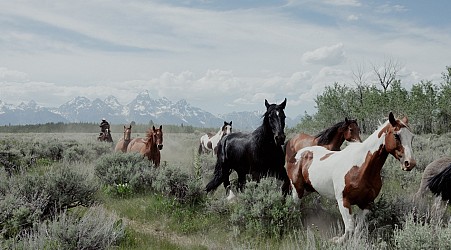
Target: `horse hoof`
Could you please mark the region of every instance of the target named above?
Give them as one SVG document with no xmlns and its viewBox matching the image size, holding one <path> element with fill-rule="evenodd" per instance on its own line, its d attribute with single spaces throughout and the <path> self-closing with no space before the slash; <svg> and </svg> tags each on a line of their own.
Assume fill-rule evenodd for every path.
<svg viewBox="0 0 451 250">
<path fill-rule="evenodd" d="M 333 237 L 331 240 L 331 242 L 335 243 L 336 244 L 340 244 L 344 242 L 345 237 L 344 235 L 340 237 L 340 236 Z"/>
</svg>

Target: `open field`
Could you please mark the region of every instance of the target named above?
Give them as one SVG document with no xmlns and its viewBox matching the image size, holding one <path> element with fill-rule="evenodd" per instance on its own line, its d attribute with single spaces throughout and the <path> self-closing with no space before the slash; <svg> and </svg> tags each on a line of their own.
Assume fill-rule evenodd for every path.
<svg viewBox="0 0 451 250">
<path fill-rule="evenodd" d="M 37 175 L 44 176 L 50 171 L 66 165 L 79 173 L 86 173 L 85 178 L 98 184 L 92 203 L 81 206 L 69 206 L 60 212 L 85 213 L 86 209 L 94 205 L 99 206 L 123 224 L 123 236 L 107 248 L 115 246 L 121 249 L 395 249 L 410 241 L 414 243 L 421 238 L 423 246 L 449 246 L 449 243 L 436 243 L 447 239 L 441 234 L 433 234 L 438 231 L 450 233 L 450 208 L 433 209 L 433 198 L 428 197 L 419 204 L 412 203 L 412 197 L 418 188 L 422 172 L 428 163 L 443 155 L 451 156 L 451 134 L 417 136 L 414 140 L 414 151 L 418 163 L 417 168 L 410 172 L 403 172 L 391 155 L 383 168 L 383 188 L 367 221 L 350 241 L 338 246 L 330 242 L 330 238 L 341 233 L 343 228 L 338 210 L 335 204 L 314 194 L 303 199 L 300 206 L 295 206 L 291 201 L 291 197 L 287 197 L 284 203 L 280 203 L 277 182 L 266 181 L 255 187 L 251 182 L 244 193 L 239 195 L 234 203 L 226 203 L 222 186 L 212 195 L 206 196 L 201 191 L 211 177 L 215 160 L 212 155 L 197 156 L 200 133 L 164 133 L 164 146 L 161 152 L 162 166 L 159 170 L 150 169 L 149 176 L 152 185 L 142 184 L 143 189 L 108 187 L 98 172 L 108 162 L 123 161 L 122 156 L 112 153 L 112 145 L 95 141 L 98 133 L 81 133 L 41 134 L 31 133 L 17 134 L 1 133 L 0 138 L 0 152 L 16 155 L 9 160 L 20 167 L 20 171 L 14 172 L 10 178 L 2 168 L 0 191 L 0 201 L 5 201 L 8 188 L 12 190 L 15 186 L 4 186 L 13 178 L 19 182 L 22 175 Z M 0 228 L 2 235 L 0 239 L 6 248 L 13 246 L 21 246 L 19 242 L 27 238 L 8 223 L 17 219 L 12 207 L 10 216 L 4 209 L 0 212 L 4 221 L 8 222 Z M 53 160 L 47 152 L 56 147 L 62 147 L 61 157 Z M 30 220 L 30 228 L 37 228 L 41 220 Z M 116 143 L 123 133 L 114 133 L 113 139 Z M 414 233 L 420 231 L 429 236 L 424 239 Z M 32 153 L 35 161 L 28 163 Z M 52 220 L 52 217 L 42 217 L 43 220 Z M 77 159 L 74 151 L 83 157 Z M 0 204 L 0 208 L 7 208 L 6 204 Z M 132 137 L 145 136 L 133 133 Z M 254 210 L 258 216 L 251 216 Z M 407 217 L 414 214 L 414 218 Z"/>
</svg>

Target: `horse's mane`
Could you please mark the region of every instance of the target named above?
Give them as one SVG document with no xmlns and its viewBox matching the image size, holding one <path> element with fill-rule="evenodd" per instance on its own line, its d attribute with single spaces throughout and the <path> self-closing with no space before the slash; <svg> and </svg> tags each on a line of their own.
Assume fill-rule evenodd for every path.
<svg viewBox="0 0 451 250">
<path fill-rule="evenodd" d="M 318 145 L 326 145 L 330 143 L 333 139 L 334 135 L 336 134 L 338 129 L 345 126 L 346 125 L 346 121 L 341 121 L 330 127 L 318 133 L 318 134 L 314 137 L 318 139 Z M 353 120 L 348 120 L 348 123 L 354 123 L 357 121 Z"/>
</svg>

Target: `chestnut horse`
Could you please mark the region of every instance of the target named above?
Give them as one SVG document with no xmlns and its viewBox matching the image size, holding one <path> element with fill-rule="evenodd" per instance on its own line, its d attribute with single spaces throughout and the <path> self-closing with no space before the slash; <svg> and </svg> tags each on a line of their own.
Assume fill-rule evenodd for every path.
<svg viewBox="0 0 451 250">
<path fill-rule="evenodd" d="M 352 143 L 341 151 L 331 151 L 321 146 L 315 146 L 303 148 L 296 153 L 295 169 L 290 176 L 292 183 L 298 183 L 299 188 L 293 190 L 293 196 L 295 200 L 302 197 L 309 192 L 316 192 L 327 198 L 336 200 L 345 226 L 345 231 L 342 236 L 333 238 L 334 242 L 342 242 L 353 233 L 355 227 L 351 209 L 351 205 L 357 205 L 361 210 L 360 215 L 363 219 L 369 211 L 370 206 L 378 195 L 382 187 L 381 170 L 389 154 L 393 155 L 401 164 L 402 170 L 409 171 L 415 167 L 416 163 L 413 156 L 412 147 L 413 135 L 408 125 L 408 121 L 406 117 L 401 120 L 396 120 L 390 111 L 388 120 L 382 125 L 362 143 Z"/>
<path fill-rule="evenodd" d="M 223 125 L 216 134 L 208 133 L 203 135 L 200 139 L 200 143 L 198 152 L 199 154 L 213 152 L 215 156 L 217 152 L 217 145 L 221 138 L 226 135 L 231 133 L 232 131 L 232 121 L 228 124 L 225 120 Z"/>
<path fill-rule="evenodd" d="M 129 144 L 127 148 L 127 152 L 140 152 L 143 156 L 148 158 L 148 160 L 154 163 L 157 168 L 160 164 L 160 160 L 161 158 L 160 151 L 163 147 L 163 136 L 162 125 L 157 129 L 153 125 L 152 129 L 148 129 L 147 133 L 146 138 L 136 138 L 132 140 Z"/>
<path fill-rule="evenodd" d="M 127 147 L 131 140 L 131 130 L 132 126 L 130 124 L 127 128 L 124 124 L 124 133 L 123 138 L 120 139 L 116 145 L 115 150 L 117 152 L 121 151 L 122 152 L 127 152 Z"/>
<path fill-rule="evenodd" d="M 423 173 L 419 189 L 416 194 L 414 198 L 419 198 L 423 196 L 428 189 L 436 196 L 441 196 L 443 201 L 451 201 L 451 157 L 442 157 L 435 160 L 427 165 Z"/>
<path fill-rule="evenodd" d="M 326 129 L 313 136 L 303 133 L 298 134 L 289 140 L 285 144 L 285 155 L 286 167 L 288 174 L 292 176 L 295 166 L 295 158 L 296 152 L 305 147 L 312 146 L 322 146 L 329 150 L 334 151 L 340 151 L 341 146 L 345 140 L 351 142 L 361 142 L 360 135 L 360 129 L 356 120 L 349 119 L 345 118 L 345 120 L 337 123 L 329 128 Z M 300 183 L 296 183 L 296 185 Z"/>
</svg>

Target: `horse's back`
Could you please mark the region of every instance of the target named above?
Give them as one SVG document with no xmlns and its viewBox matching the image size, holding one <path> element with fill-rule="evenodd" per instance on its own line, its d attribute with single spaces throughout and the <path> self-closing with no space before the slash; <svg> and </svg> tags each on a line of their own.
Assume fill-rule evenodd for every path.
<svg viewBox="0 0 451 250">
<path fill-rule="evenodd" d="M 427 189 L 427 186 L 430 179 L 439 174 L 451 165 L 451 157 L 449 157 L 445 156 L 437 159 L 428 164 L 423 172 L 422 177 L 420 184 L 420 186 L 416 194 L 416 198 L 423 196 Z"/>
<path fill-rule="evenodd" d="M 145 142 L 143 138 L 134 138 L 134 139 L 130 141 L 129 145 L 127 147 L 127 152 L 140 152 L 143 146 L 145 146 Z"/>
</svg>

